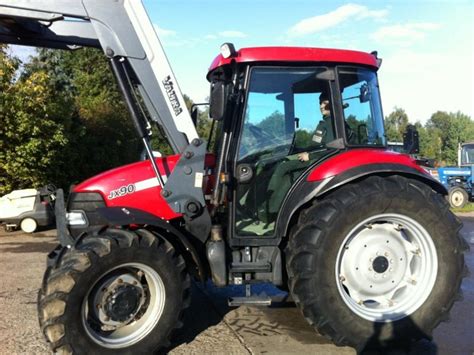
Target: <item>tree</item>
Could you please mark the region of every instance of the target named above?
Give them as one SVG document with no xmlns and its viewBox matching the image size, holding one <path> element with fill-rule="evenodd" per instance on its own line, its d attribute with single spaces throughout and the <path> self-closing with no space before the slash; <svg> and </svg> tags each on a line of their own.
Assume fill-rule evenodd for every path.
<svg viewBox="0 0 474 355">
<path fill-rule="evenodd" d="M 405 132 L 406 128 L 409 123 L 408 117 L 403 108 L 395 107 L 394 111 L 389 114 L 389 115 L 385 117 L 385 130 L 386 136 L 388 141 L 400 142 L 403 141 L 403 133 Z"/>
<path fill-rule="evenodd" d="M 61 151 L 69 143 L 62 124 L 54 120 L 56 107 L 51 102 L 55 96 L 55 92 L 49 87 L 47 74 L 41 70 L 34 72 L 26 78 L 16 79 L 16 74 L 20 62 L 15 58 L 9 57 L 4 46 L 0 50 L 0 182 L 0 194 L 7 193 L 13 189 L 25 187 L 38 187 L 56 178 L 58 170 L 54 168 L 56 163 L 61 160 Z"/>
<path fill-rule="evenodd" d="M 469 116 L 466 115 L 459 112 L 453 113 L 449 113 L 442 111 L 436 111 L 426 123 L 426 128 L 430 142 L 431 148 L 435 147 L 437 159 L 448 164 L 455 164 L 457 160 L 457 154 L 458 144 L 474 140 L 474 123 Z"/>
<path fill-rule="evenodd" d="M 105 170 L 134 161 L 138 159 L 141 146 L 111 72 L 106 59 L 100 51 L 93 49 L 83 49 L 71 52 L 41 49 L 31 63 L 25 66 L 25 70 L 22 75 L 23 80 L 40 71 L 47 73 L 49 87 L 57 94 L 52 99 L 51 105 L 55 105 L 54 120 L 63 124 L 69 143 L 62 151 L 63 159 L 57 162 L 57 169 L 65 173 L 59 181 L 60 186 L 66 187 L 71 183 L 77 182 Z"/>
</svg>

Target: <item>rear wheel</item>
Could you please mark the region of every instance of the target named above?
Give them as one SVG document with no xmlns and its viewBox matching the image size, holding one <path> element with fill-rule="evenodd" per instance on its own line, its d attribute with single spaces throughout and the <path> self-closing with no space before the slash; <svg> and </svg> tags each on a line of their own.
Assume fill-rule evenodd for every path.
<svg viewBox="0 0 474 355">
<path fill-rule="evenodd" d="M 374 177 L 344 186 L 302 212 L 298 223 L 292 230 L 287 250 L 287 267 L 290 291 L 306 319 L 321 333 L 329 337 L 338 345 L 349 345 L 361 350 L 366 347 L 398 344 L 430 336 L 433 330 L 440 322 L 448 317 L 448 313 L 458 295 L 464 268 L 463 251 L 466 245 L 458 234 L 461 225 L 449 209 L 443 198 L 425 185 L 417 181 L 397 176 L 383 178 Z"/>
<path fill-rule="evenodd" d="M 74 248 L 61 250 L 55 265 L 47 269 L 39 296 L 38 309 L 41 328 L 53 351 L 71 353 L 149 353 L 169 345 L 169 340 L 173 330 L 181 325 L 180 319 L 183 309 L 189 304 L 190 279 L 185 269 L 185 261 L 169 243 L 145 230 L 140 230 L 135 232 L 111 229 L 97 236 L 88 236 L 78 241 Z"/>
<path fill-rule="evenodd" d="M 38 225 L 35 219 L 28 217 L 26 218 L 25 218 L 21 221 L 20 226 L 21 230 L 26 233 L 32 233 L 36 231 Z"/>
<path fill-rule="evenodd" d="M 464 188 L 457 186 L 450 188 L 448 196 L 449 202 L 449 203 L 452 208 L 463 208 L 467 203 L 469 199 L 469 198 L 468 194 Z"/>
</svg>

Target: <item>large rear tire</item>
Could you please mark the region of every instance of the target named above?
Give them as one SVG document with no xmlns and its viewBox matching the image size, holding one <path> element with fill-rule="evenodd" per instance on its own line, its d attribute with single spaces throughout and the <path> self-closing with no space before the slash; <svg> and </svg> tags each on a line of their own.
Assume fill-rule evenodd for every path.
<svg viewBox="0 0 474 355">
<path fill-rule="evenodd" d="M 168 242 L 145 230 L 130 231 L 117 229 L 109 229 L 97 235 L 91 235 L 79 239 L 73 248 L 57 249 L 54 263 L 47 269 L 38 297 L 39 320 L 42 331 L 53 352 L 66 353 L 90 353 L 113 354 L 151 353 L 168 345 L 173 331 L 182 325 L 180 320 L 184 308 L 189 305 L 190 295 L 190 278 L 185 269 L 185 261 Z"/>
<path fill-rule="evenodd" d="M 297 224 L 293 227 L 286 251 L 290 290 L 296 303 L 309 323 L 339 346 L 350 345 L 360 350 L 372 347 L 397 346 L 417 339 L 430 337 L 434 328 L 443 320 L 448 319 L 448 313 L 454 302 L 460 295 L 460 285 L 465 270 L 463 252 L 468 246 L 459 234 L 461 223 L 450 211 L 443 197 L 423 183 L 398 176 L 384 177 L 373 176 L 361 181 L 349 184 L 339 189 L 302 211 Z"/>
</svg>

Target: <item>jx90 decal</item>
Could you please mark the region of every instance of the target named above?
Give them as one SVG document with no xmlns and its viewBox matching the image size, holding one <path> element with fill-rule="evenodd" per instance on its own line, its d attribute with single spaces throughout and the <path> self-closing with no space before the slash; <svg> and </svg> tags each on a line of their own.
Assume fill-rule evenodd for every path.
<svg viewBox="0 0 474 355">
<path fill-rule="evenodd" d="M 135 186 L 134 184 L 128 184 L 130 185 L 122 186 L 120 188 L 110 191 L 110 193 L 108 197 L 109 200 L 127 195 L 127 194 L 131 194 L 135 192 L 136 191 Z"/>
</svg>

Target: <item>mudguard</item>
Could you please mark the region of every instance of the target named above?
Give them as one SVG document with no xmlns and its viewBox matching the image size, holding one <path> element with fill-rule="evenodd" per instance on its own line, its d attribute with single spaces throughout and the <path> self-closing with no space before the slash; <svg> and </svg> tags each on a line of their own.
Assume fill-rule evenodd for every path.
<svg viewBox="0 0 474 355">
<path fill-rule="evenodd" d="M 428 185 L 434 190 L 443 195 L 447 195 L 447 190 L 441 183 L 436 180 L 424 169 L 416 164 L 415 160 L 406 155 L 379 149 L 354 149 L 333 156 L 314 167 L 300 178 L 296 185 L 291 189 L 283 203 L 277 222 L 277 235 L 281 237 L 287 235 L 288 226 L 296 211 L 306 203 L 352 181 L 372 175 L 382 174 L 401 175 L 416 179 Z"/>
<path fill-rule="evenodd" d="M 205 279 L 206 271 L 198 252 L 194 246 L 183 233 L 165 220 L 147 212 L 138 209 L 126 207 L 105 207 L 96 209 L 100 215 L 112 225 L 149 225 L 154 226 L 172 235 L 182 244 L 184 248 L 190 255 L 196 266 L 199 275 L 202 281 Z M 172 240 L 168 241 L 173 244 Z"/>
</svg>

